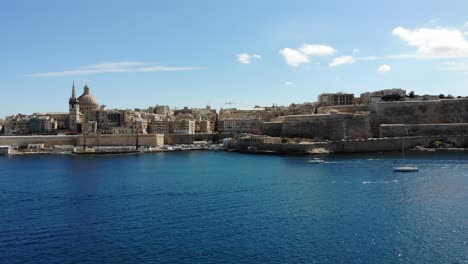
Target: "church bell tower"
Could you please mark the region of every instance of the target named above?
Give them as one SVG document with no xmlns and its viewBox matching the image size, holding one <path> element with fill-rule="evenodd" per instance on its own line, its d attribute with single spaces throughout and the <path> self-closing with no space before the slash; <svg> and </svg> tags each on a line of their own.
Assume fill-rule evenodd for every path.
<svg viewBox="0 0 468 264">
<path fill-rule="evenodd" d="M 73 81 L 72 92 L 72 94 L 69 100 L 69 130 L 72 131 L 77 132 L 78 128 L 78 123 L 80 123 L 80 115 L 79 102 L 77 98 L 76 99 L 75 85 Z"/>
</svg>

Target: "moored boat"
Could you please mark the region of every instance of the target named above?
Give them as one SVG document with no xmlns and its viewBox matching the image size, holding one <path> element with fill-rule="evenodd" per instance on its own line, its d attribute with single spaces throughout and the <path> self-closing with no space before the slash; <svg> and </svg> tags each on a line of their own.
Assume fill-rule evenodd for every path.
<svg viewBox="0 0 468 264">
<path fill-rule="evenodd" d="M 417 172 L 418 170 L 419 169 L 415 166 L 409 165 L 405 165 L 403 166 L 394 166 L 393 168 L 394 172 Z"/>
</svg>

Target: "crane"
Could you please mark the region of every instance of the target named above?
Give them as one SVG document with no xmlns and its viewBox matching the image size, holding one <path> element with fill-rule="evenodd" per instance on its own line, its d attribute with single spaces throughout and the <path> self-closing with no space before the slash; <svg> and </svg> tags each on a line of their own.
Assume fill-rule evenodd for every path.
<svg viewBox="0 0 468 264">
<path fill-rule="evenodd" d="M 224 104 L 229 105 L 229 109 L 230 107 L 231 109 L 233 104 L 238 104 L 238 103 L 230 101 L 229 101 Z"/>
</svg>

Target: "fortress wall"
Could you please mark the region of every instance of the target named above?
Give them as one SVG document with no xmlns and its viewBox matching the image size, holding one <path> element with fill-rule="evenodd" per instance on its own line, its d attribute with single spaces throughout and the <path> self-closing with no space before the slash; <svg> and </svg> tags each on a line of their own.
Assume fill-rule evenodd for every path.
<svg viewBox="0 0 468 264">
<path fill-rule="evenodd" d="M 53 135 L 49 136 L 0 136 L 0 145 L 5 145 L 22 147 L 26 147 L 30 144 L 44 144 L 45 147 L 52 147 L 55 145 L 75 145 L 78 136 L 70 135 L 63 136 L 57 135 Z"/>
<path fill-rule="evenodd" d="M 404 146 L 406 149 L 410 149 L 416 146 L 429 147 L 434 141 L 439 140 L 446 142 L 451 142 L 455 147 L 462 148 L 468 148 L 468 136 L 464 135 L 455 135 L 451 136 L 429 136 L 384 138 L 377 138 L 361 140 L 341 140 L 330 143 L 326 142 L 318 142 L 310 144 L 279 144 L 248 142 L 243 143 L 235 142 L 230 143 L 229 147 L 239 151 L 253 152 L 249 147 L 254 147 L 254 150 L 261 151 L 272 151 L 281 154 L 305 154 L 310 153 L 319 148 L 327 149 L 332 153 L 366 153 L 392 151 L 400 152 Z"/>
<path fill-rule="evenodd" d="M 218 135 L 214 133 L 205 133 L 201 134 L 173 134 L 165 135 L 164 142 L 164 144 L 168 145 L 179 144 L 193 144 L 194 141 L 211 141 L 216 142 L 218 139 Z"/>
<path fill-rule="evenodd" d="M 283 122 L 264 122 L 263 125 L 263 129 L 262 134 L 274 137 L 280 137 L 282 132 L 283 126 Z"/>
<path fill-rule="evenodd" d="M 361 115 L 357 116 L 353 116 L 355 117 L 351 119 L 345 119 L 346 123 L 345 122 L 346 134 L 346 138 L 357 139 L 366 139 L 371 137 L 372 136 L 370 126 L 369 119 L 367 115 Z"/>
<path fill-rule="evenodd" d="M 132 134 L 128 134 L 126 135 L 86 135 L 86 145 L 89 146 L 136 146 L 136 135 Z M 138 135 L 138 142 L 140 146 L 153 147 L 160 146 L 164 144 L 164 134 L 148 134 L 144 135 Z M 80 135 L 77 140 L 77 146 L 83 146 L 85 140 L 84 136 Z"/>
<path fill-rule="evenodd" d="M 329 150 L 334 153 L 347 153 L 370 152 L 397 151 L 402 151 L 403 146 L 407 149 L 418 145 L 424 147 L 430 147 L 431 143 L 436 140 L 440 140 L 453 143 L 455 147 L 464 148 L 468 147 L 468 136 L 460 135 L 456 135 L 452 136 L 423 136 L 404 138 L 402 137 L 394 138 L 363 140 L 338 141 L 332 144 Z"/>
<path fill-rule="evenodd" d="M 444 135 L 468 135 L 468 123 L 446 123 L 442 124 L 384 124 L 380 126 L 380 137 L 390 137 L 413 136 L 421 136 Z"/>
<path fill-rule="evenodd" d="M 450 123 L 468 123 L 468 99 L 463 99 L 438 100 L 434 101 L 408 102 L 382 102 L 368 105 L 373 112 L 370 120 L 374 136 L 380 135 L 380 124 L 427 124 Z"/>
<path fill-rule="evenodd" d="M 360 114 L 333 114 L 331 115 L 313 115 L 291 116 L 286 116 L 283 125 L 281 136 L 286 137 L 294 137 L 318 139 L 327 139 L 332 140 L 348 138 L 366 138 L 370 136 L 370 128 L 368 116 Z"/>
<path fill-rule="evenodd" d="M 336 111 L 344 113 L 354 113 L 358 112 L 369 111 L 369 110 L 367 105 L 345 105 L 341 106 L 322 106 L 317 108 L 317 113 L 320 114 L 327 114 L 333 111 Z"/>
</svg>

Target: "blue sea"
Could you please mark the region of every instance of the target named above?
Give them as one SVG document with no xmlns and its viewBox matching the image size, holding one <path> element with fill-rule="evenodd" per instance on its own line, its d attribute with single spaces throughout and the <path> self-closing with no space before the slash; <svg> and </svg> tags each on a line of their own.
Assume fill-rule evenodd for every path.
<svg viewBox="0 0 468 264">
<path fill-rule="evenodd" d="M 421 171 L 414 173 L 393 173 L 391 166 L 394 160 L 400 160 L 399 154 L 340 155 L 325 156 L 325 164 L 312 164 L 308 162 L 311 157 L 290 157 L 242 154 L 225 152 L 181 152 L 138 155 L 104 156 L 77 156 L 49 155 L 0 157 L 0 263 L 464 263 L 468 263 L 468 153 L 427 153 L 407 156 L 405 162 L 417 165 Z"/>
</svg>

